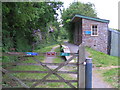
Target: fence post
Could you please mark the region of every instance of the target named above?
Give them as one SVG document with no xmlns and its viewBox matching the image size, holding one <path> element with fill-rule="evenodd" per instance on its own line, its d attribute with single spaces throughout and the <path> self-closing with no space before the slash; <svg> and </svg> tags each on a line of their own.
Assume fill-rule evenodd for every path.
<svg viewBox="0 0 120 90">
<path fill-rule="evenodd" d="M 86 61 L 85 74 L 85 86 L 86 90 L 89 88 L 89 90 L 91 90 L 92 86 L 92 58 L 87 58 Z"/>
<path fill-rule="evenodd" d="M 78 59 L 78 77 L 77 75 L 78 82 L 77 87 L 80 88 L 85 88 L 85 65 L 81 64 L 81 63 L 85 62 L 85 49 L 83 44 L 80 44 L 79 46 Z"/>
</svg>

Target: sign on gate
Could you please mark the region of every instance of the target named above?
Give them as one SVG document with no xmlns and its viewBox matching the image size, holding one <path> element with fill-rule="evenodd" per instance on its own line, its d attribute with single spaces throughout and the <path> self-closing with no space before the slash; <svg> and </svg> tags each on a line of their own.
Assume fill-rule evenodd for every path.
<svg viewBox="0 0 120 90">
<path fill-rule="evenodd" d="M 60 56 L 70 56 L 70 53 L 60 53 Z"/>
<path fill-rule="evenodd" d="M 48 57 L 55 57 L 56 56 L 56 52 L 47 52 L 46 55 Z"/>
<path fill-rule="evenodd" d="M 38 54 L 39 53 L 33 52 L 26 52 L 27 55 L 37 56 Z"/>
</svg>

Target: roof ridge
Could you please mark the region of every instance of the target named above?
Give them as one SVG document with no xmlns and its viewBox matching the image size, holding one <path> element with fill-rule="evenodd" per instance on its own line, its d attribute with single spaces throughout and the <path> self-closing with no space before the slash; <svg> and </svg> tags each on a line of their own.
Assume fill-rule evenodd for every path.
<svg viewBox="0 0 120 90">
<path fill-rule="evenodd" d="M 73 21 L 75 17 L 83 18 L 92 20 L 101 22 L 108 23 L 109 23 L 109 20 L 103 19 L 96 17 L 84 16 L 85 15 L 76 14 L 72 19 L 71 21 Z"/>
</svg>

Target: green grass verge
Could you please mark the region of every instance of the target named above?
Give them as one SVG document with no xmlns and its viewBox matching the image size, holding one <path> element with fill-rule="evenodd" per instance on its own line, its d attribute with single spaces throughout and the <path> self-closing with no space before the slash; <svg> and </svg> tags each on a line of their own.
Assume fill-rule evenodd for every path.
<svg viewBox="0 0 120 90">
<path fill-rule="evenodd" d="M 108 82 L 112 87 L 116 88 L 120 88 L 120 82 L 119 84 L 120 78 L 120 73 L 117 72 L 120 70 L 120 68 L 113 68 L 108 70 L 104 69 L 105 70 L 101 69 L 103 70 L 99 69 L 95 72 L 101 74 L 99 75 L 103 77 L 104 81 Z"/>
<path fill-rule="evenodd" d="M 53 59 L 53 63 L 61 63 L 66 61 L 64 60 L 59 56 Z"/>
<path fill-rule="evenodd" d="M 34 51 L 37 52 L 49 52 L 52 48 L 53 47 L 59 45 L 57 44 L 48 46 L 45 47 Z"/>
<path fill-rule="evenodd" d="M 118 70 L 120 70 L 120 68 L 113 68 L 113 69 L 111 69 L 104 72 L 103 72 L 103 75 L 105 77 L 105 81 L 109 82 L 112 86 L 114 86 L 115 88 L 118 88 L 119 87 L 120 88 L 120 82 L 119 81 L 120 81 L 120 73 L 118 73 Z M 119 84 L 118 83 L 119 83 Z"/>
<path fill-rule="evenodd" d="M 101 67 L 112 66 L 118 66 L 118 57 L 108 55 L 104 53 L 97 51 L 94 50 L 90 48 L 86 47 L 86 50 L 90 53 L 90 57 L 89 55 L 90 59 L 92 56 L 93 60 L 93 65 L 94 63 L 97 67 Z"/>
<path fill-rule="evenodd" d="M 57 47 L 54 51 L 56 52 L 60 52 L 60 47 L 61 46 Z"/>
</svg>

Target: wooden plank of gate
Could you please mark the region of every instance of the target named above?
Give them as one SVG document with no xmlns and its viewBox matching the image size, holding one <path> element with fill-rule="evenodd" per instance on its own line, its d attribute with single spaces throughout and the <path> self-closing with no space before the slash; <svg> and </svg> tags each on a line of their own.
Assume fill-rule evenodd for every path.
<svg viewBox="0 0 120 90">
<path fill-rule="evenodd" d="M 7 69 L 2 68 L 2 72 L 6 73 L 10 78 L 14 80 L 19 82 L 24 88 L 30 88 L 30 87 L 26 85 L 26 84 L 16 77 L 15 77 L 8 72 L 10 71 L 5 70 Z"/>
<path fill-rule="evenodd" d="M 27 65 L 25 66 L 29 65 L 33 65 L 40 66 L 42 65 L 39 63 L 20 63 L 16 64 L 12 64 L 15 65 L 24 65 L 22 66 Z M 62 64 L 60 63 L 42 63 L 43 65 L 52 66 L 58 66 Z M 65 66 L 77 66 L 77 63 L 69 63 Z"/>
<path fill-rule="evenodd" d="M 64 80 L 66 81 L 60 80 L 45 80 L 42 82 L 77 82 L 77 80 Z M 36 79 L 21 79 L 22 81 L 31 82 L 36 82 L 40 80 Z"/>
<path fill-rule="evenodd" d="M 9 73 L 49 73 L 51 71 L 9 71 Z M 77 72 L 69 71 L 58 71 L 55 73 L 64 73 L 73 74 L 77 74 Z"/>
<path fill-rule="evenodd" d="M 66 53 L 70 53 L 70 50 L 68 46 L 64 45 L 62 45 L 63 49 L 63 52 Z M 71 55 L 69 56 L 65 56 L 66 60 L 67 60 L 73 56 Z M 73 60 L 71 61 L 70 62 L 70 63 L 75 61 Z"/>
</svg>

